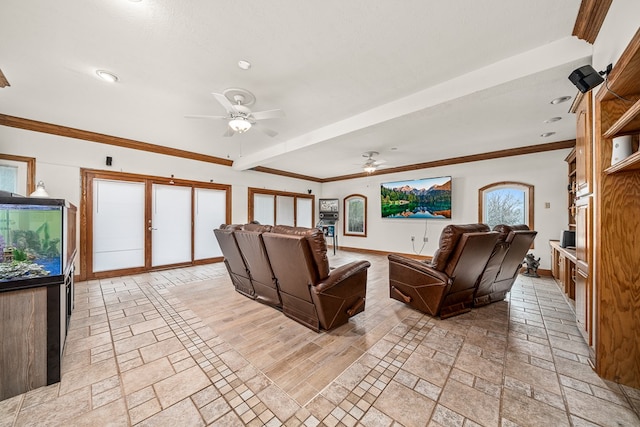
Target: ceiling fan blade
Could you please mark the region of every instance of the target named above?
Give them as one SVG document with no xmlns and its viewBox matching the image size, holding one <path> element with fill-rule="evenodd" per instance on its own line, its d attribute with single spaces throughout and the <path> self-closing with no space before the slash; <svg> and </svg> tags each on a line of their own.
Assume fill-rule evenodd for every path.
<svg viewBox="0 0 640 427">
<path fill-rule="evenodd" d="M 227 129 L 223 135 L 223 137 L 232 137 L 235 133 L 235 131 L 228 126 L 227 125 Z"/>
<path fill-rule="evenodd" d="M 233 107 L 233 105 L 225 95 L 217 93 L 212 93 L 212 94 L 219 103 L 224 107 L 226 111 L 231 112 L 235 111 Z"/>
<path fill-rule="evenodd" d="M 188 118 L 194 118 L 213 119 L 225 119 L 228 117 L 224 116 L 220 116 L 202 115 L 186 115 L 183 117 Z"/>
<path fill-rule="evenodd" d="M 271 129 L 265 127 L 256 123 L 252 125 L 255 126 L 264 133 L 270 137 L 275 137 L 279 133 Z"/>
<path fill-rule="evenodd" d="M 373 164 L 376 166 L 381 165 L 387 162 L 385 161 L 387 160 L 377 159 L 379 160 L 374 160 Z"/>
<path fill-rule="evenodd" d="M 252 117 L 256 120 L 270 119 L 275 118 L 280 118 L 285 116 L 285 114 L 283 110 L 279 109 L 276 109 L 272 110 L 268 110 L 264 111 L 254 112 L 251 113 Z"/>
</svg>

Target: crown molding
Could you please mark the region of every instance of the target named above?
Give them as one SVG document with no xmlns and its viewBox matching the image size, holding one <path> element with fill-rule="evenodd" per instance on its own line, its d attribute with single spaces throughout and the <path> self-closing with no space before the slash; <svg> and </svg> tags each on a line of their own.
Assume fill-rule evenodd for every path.
<svg viewBox="0 0 640 427">
<path fill-rule="evenodd" d="M 592 44 L 595 42 L 604 20 L 612 3 L 612 0 L 582 0 L 578 14 L 576 18 L 572 35 L 573 35 Z"/>
<path fill-rule="evenodd" d="M 116 146 L 183 158 L 228 166 L 234 164 L 231 160 L 164 146 L 104 134 L 43 122 L 1 114 L 0 115 L 0 125 L 66 137 Z"/>
<path fill-rule="evenodd" d="M 232 166 L 233 162 L 231 160 L 163 146 L 72 128 L 8 115 L 0 114 L 0 125 L 38 132 L 94 142 L 166 155 L 228 166 Z M 544 144 L 534 145 L 451 158 L 378 170 L 371 174 L 360 173 L 324 178 L 319 178 L 276 169 L 258 166 L 250 170 L 258 172 L 321 183 L 361 178 L 368 176 L 403 172 L 499 158 L 524 155 L 575 147 L 575 140 L 567 140 Z"/>
<path fill-rule="evenodd" d="M 410 171 L 472 162 L 537 153 L 557 150 L 571 148 L 575 147 L 575 139 L 537 145 L 533 145 L 489 152 L 466 156 L 457 157 L 433 161 L 377 170 L 371 174 L 361 173 L 333 177 L 323 179 L 322 182 L 329 182 L 359 178 L 370 176 Z"/>
</svg>

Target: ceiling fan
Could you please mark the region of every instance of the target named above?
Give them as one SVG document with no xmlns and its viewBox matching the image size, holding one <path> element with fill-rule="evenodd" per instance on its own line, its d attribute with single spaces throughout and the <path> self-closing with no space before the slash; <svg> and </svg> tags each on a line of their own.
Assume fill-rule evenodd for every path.
<svg viewBox="0 0 640 427">
<path fill-rule="evenodd" d="M 222 94 L 218 93 L 212 93 L 216 100 L 225 108 L 227 115 L 223 116 L 199 115 L 185 115 L 186 118 L 221 119 L 227 121 L 228 125 L 227 129 L 223 136 L 230 137 L 237 133 L 243 133 L 249 130 L 252 126 L 256 126 L 268 136 L 273 137 L 277 135 L 276 131 L 258 125 L 257 121 L 260 120 L 284 117 L 284 111 L 280 109 L 276 109 L 256 112 L 252 112 L 249 107 L 255 103 L 255 96 L 250 92 L 244 89 L 234 88 L 230 88 L 225 90 Z"/>
<path fill-rule="evenodd" d="M 369 151 L 362 154 L 362 157 L 365 157 L 367 159 L 362 166 L 363 170 L 368 174 L 375 172 L 382 164 L 386 163 L 386 161 L 381 159 L 374 159 L 374 155 L 375 156 L 379 155 L 379 152 L 373 151 Z"/>
</svg>

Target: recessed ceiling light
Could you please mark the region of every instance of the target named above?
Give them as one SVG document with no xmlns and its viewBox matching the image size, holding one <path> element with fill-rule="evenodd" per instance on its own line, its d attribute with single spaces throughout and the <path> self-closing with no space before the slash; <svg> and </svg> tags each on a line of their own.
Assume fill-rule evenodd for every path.
<svg viewBox="0 0 640 427">
<path fill-rule="evenodd" d="M 550 103 L 555 105 L 560 103 L 565 102 L 571 99 L 571 96 L 563 96 L 556 98 L 551 101 L 550 102 Z"/>
<path fill-rule="evenodd" d="M 555 134 L 555 132 L 547 132 L 543 133 L 539 136 L 545 138 L 551 136 Z"/>
<path fill-rule="evenodd" d="M 559 121 L 563 118 L 561 117 L 552 117 L 552 118 L 545 120 L 544 123 L 551 123 Z"/>
<path fill-rule="evenodd" d="M 108 71 L 102 70 L 97 70 L 96 73 L 100 78 L 108 82 L 114 83 L 118 81 L 119 80 L 118 76 Z"/>
<path fill-rule="evenodd" d="M 251 64 L 249 61 L 243 60 L 239 60 L 238 63 L 239 68 L 244 69 L 242 70 L 247 70 L 251 68 Z"/>
</svg>

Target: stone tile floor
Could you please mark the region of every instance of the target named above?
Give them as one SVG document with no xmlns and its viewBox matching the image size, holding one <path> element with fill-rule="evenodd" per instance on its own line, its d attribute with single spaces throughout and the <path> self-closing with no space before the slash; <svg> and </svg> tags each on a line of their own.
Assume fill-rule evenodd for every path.
<svg viewBox="0 0 640 427">
<path fill-rule="evenodd" d="M 640 426 L 640 390 L 600 379 L 587 364 L 588 349 L 575 325 L 571 308 L 552 279 L 519 277 L 508 299 L 444 321 L 426 316 L 388 298 L 386 257 L 338 252 L 331 260 L 332 266 L 363 257 L 373 262 L 369 276 L 367 309 L 344 326 L 328 333 L 313 334 L 273 309 L 239 295 L 233 289 L 223 264 L 192 267 L 76 284 L 75 306 L 63 358 L 62 381 L 0 402 L 0 426 L 244 426 L 502 426 Z M 273 345 L 251 346 L 251 340 L 259 341 L 262 325 Z M 305 371 L 317 371 L 322 375 L 307 377 Z M 274 350 L 276 341 L 285 345 Z"/>
</svg>

